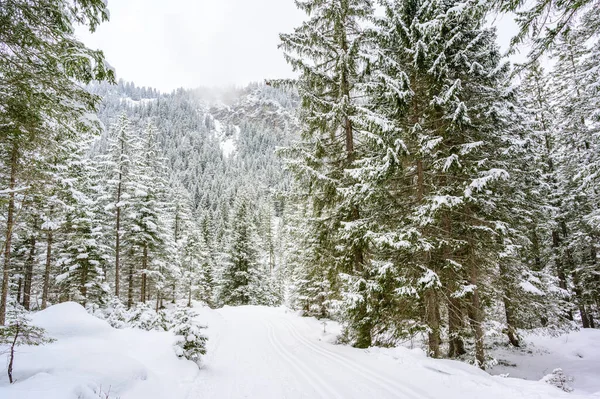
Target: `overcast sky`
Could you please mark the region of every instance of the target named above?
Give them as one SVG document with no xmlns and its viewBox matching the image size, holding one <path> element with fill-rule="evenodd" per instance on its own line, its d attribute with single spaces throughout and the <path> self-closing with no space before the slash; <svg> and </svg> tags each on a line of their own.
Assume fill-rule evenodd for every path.
<svg viewBox="0 0 600 399">
<path fill-rule="evenodd" d="M 278 33 L 291 31 L 303 21 L 304 15 L 296 9 L 293 0 L 109 0 L 110 22 L 102 24 L 93 35 L 80 28 L 78 35 L 91 48 L 103 50 L 107 60 L 116 70 L 118 78 L 133 82 L 137 85 L 154 87 L 164 92 L 180 87 L 191 88 L 206 86 L 244 85 L 253 81 L 261 81 L 266 78 L 289 77 L 292 73 L 277 46 L 279 42 Z M 516 30 L 510 18 L 505 17 L 494 22 L 498 27 L 501 45 L 505 46 Z"/>
</svg>

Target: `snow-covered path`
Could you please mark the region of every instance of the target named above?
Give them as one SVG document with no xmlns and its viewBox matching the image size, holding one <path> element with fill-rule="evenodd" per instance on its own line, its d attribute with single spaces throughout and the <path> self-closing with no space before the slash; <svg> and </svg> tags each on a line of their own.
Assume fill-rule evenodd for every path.
<svg viewBox="0 0 600 399">
<path fill-rule="evenodd" d="M 320 339 L 315 323 L 281 309 L 258 307 L 227 307 L 202 316 L 208 317 L 210 342 L 202 371 L 190 390 L 187 399 L 226 399 L 249 398 L 263 399 L 280 398 L 292 399 L 303 398 L 309 399 L 396 398 L 432 399 L 441 397 L 450 398 L 537 398 L 564 397 L 559 390 L 541 383 L 493 377 L 473 367 L 456 362 L 428 359 L 418 352 L 405 350 L 405 356 L 392 356 L 376 350 L 361 350 L 340 345 L 333 345 Z"/>
</svg>

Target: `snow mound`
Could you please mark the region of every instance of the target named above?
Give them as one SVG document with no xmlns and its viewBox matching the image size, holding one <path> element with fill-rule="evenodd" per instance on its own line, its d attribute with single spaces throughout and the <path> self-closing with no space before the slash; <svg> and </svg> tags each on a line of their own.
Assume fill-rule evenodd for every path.
<svg viewBox="0 0 600 399">
<path fill-rule="evenodd" d="M 32 318 L 33 324 L 46 329 L 49 337 L 56 339 L 53 343 L 37 347 L 19 347 L 15 356 L 14 373 L 16 383 L 11 386 L 5 373 L 0 374 L 0 398 L 23 399 L 96 399 L 110 393 L 110 398 L 135 399 L 184 398 L 191 382 L 198 376 L 198 368 L 194 363 L 177 357 L 173 348 L 176 338 L 171 332 L 148 331 L 133 329 L 116 330 L 104 322 L 88 314 L 83 307 L 75 303 L 63 303 L 34 314 Z"/>
<path fill-rule="evenodd" d="M 86 335 L 93 335 L 105 333 L 111 328 L 106 322 L 91 315 L 80 304 L 73 302 L 68 302 L 56 305 L 34 314 L 31 321 L 37 326 L 44 328 L 49 336 L 55 339 Z"/>
</svg>

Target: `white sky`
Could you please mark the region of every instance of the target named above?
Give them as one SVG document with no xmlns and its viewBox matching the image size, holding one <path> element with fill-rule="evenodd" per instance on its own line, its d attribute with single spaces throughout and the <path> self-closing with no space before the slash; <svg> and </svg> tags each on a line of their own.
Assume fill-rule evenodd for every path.
<svg viewBox="0 0 600 399">
<path fill-rule="evenodd" d="M 77 35 L 90 47 L 103 50 L 107 60 L 116 70 L 118 78 L 133 82 L 137 85 L 153 87 L 165 92 L 181 87 L 245 85 L 250 82 L 273 78 L 289 77 L 293 74 L 278 47 L 280 32 L 290 32 L 304 19 L 304 15 L 296 9 L 293 0 L 109 0 L 110 21 L 101 25 L 93 35 L 80 28 Z M 501 45 L 504 49 L 515 31 L 511 18 L 505 17 L 496 20 Z"/>
</svg>

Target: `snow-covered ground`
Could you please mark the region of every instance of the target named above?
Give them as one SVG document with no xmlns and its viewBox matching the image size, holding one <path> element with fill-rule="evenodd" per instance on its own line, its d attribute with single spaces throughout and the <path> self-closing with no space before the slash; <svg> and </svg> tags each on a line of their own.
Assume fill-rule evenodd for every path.
<svg viewBox="0 0 600 399">
<path fill-rule="evenodd" d="M 600 334 L 596 331 L 585 331 L 557 338 L 548 338 L 544 348 L 555 352 L 539 356 L 523 355 L 512 370 L 496 370 L 519 376 L 518 370 L 529 370 L 521 376 L 537 380 L 557 367 L 562 367 L 566 373 L 575 376 L 575 392 L 569 394 L 542 382 L 492 376 L 474 367 L 456 361 L 428 359 L 422 351 L 403 348 L 362 350 L 331 343 L 340 328 L 334 323 L 322 324 L 314 319 L 302 318 L 284 308 L 271 308 L 251 306 L 213 310 L 198 307 L 200 321 L 208 326 L 208 351 L 201 370 L 191 362 L 175 357 L 172 346 L 174 338 L 170 333 L 135 330 L 115 330 L 102 321 L 90 316 L 77 304 L 69 303 L 55 306 L 35 315 L 34 323 L 44 328 L 58 341 L 42 347 L 20 348 L 15 363 L 16 384 L 9 385 L 6 376 L 0 376 L 0 399 L 90 399 L 99 397 L 93 390 L 111 390 L 110 399 L 230 399 L 245 398 L 268 399 L 303 399 L 402 398 L 407 399 L 520 398 L 524 399 L 600 397 L 600 382 L 594 376 L 600 374 L 598 359 Z M 542 341 L 536 341 L 536 347 L 542 348 Z"/>
<path fill-rule="evenodd" d="M 444 399 L 465 398 L 527 398 L 571 398 L 586 397 L 577 393 L 569 394 L 542 382 L 492 376 L 476 368 L 460 362 L 428 359 L 422 351 L 403 348 L 362 350 L 331 343 L 339 328 L 333 323 L 324 326 L 315 319 L 302 318 L 283 308 L 246 307 L 226 308 L 216 311 L 202 311 L 200 317 L 208 323 L 209 345 L 204 367 L 188 395 L 187 399 L 206 398 L 321 398 L 325 399 L 378 398 Z M 593 362 L 585 372 L 594 375 Z"/>
<path fill-rule="evenodd" d="M 573 381 L 569 383 L 576 393 L 585 393 L 592 394 L 596 393 L 596 397 L 600 398 L 600 329 L 583 329 L 582 330 L 558 336 L 553 336 L 536 334 L 526 335 L 523 339 L 525 347 L 520 350 L 505 348 L 497 349 L 493 355 L 501 362 L 491 370 L 491 374 L 508 374 L 513 377 L 522 378 L 530 380 L 539 380 L 544 376 L 550 373 L 555 369 L 561 368 L 566 376 L 573 377 Z"/>
<path fill-rule="evenodd" d="M 176 357 L 173 347 L 175 336 L 170 333 L 129 329 L 116 330 L 105 322 L 88 314 L 83 307 L 74 303 L 63 303 L 34 314 L 33 323 L 46 329 L 48 335 L 57 341 L 50 344 L 37 347 L 19 347 L 15 359 L 13 376 L 17 383 L 9 385 L 5 367 L 0 376 L 0 399 L 98 399 L 107 397 L 99 394 L 110 392 L 109 399 L 175 399 L 185 397 L 191 383 L 199 373 L 198 367 L 192 362 Z"/>
</svg>

